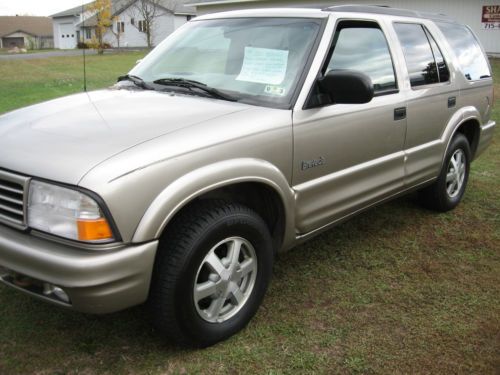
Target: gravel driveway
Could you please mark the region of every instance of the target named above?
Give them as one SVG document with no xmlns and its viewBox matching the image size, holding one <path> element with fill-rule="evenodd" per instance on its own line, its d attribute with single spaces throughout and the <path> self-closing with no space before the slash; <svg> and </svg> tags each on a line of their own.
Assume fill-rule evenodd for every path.
<svg viewBox="0 0 500 375">
<path fill-rule="evenodd" d="M 64 56 L 73 56 L 82 55 L 82 50 L 62 50 L 58 51 L 52 51 L 32 53 L 7 54 L 0 54 L 0 60 L 21 60 L 40 59 L 53 57 Z M 92 55 L 96 54 L 96 51 L 90 50 L 86 50 L 86 55 Z"/>
</svg>

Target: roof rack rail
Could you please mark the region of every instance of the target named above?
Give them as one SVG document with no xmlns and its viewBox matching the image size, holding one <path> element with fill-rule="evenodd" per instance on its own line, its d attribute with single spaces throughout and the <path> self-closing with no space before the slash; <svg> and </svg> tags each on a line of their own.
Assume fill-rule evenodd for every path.
<svg viewBox="0 0 500 375">
<path fill-rule="evenodd" d="M 435 20 L 450 21 L 455 21 L 454 19 L 446 15 L 437 13 L 424 12 L 413 10 L 407 9 L 393 8 L 389 6 L 383 5 L 337 5 L 322 9 L 323 11 L 334 12 L 346 12 L 367 13 L 389 15 L 399 16 L 406 17 L 410 17 L 423 18 Z"/>
</svg>

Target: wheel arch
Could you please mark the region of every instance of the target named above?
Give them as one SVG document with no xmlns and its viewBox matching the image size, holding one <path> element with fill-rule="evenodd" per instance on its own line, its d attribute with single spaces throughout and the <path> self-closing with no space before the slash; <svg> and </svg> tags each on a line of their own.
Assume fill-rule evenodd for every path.
<svg viewBox="0 0 500 375">
<path fill-rule="evenodd" d="M 446 147 L 443 150 L 443 159 L 454 136 L 458 133 L 463 134 L 469 142 L 469 144 L 471 149 L 472 161 L 475 157 L 478 146 L 480 135 L 480 121 L 481 117 L 479 111 L 475 108 L 471 106 L 463 108 L 454 115 L 451 119 L 443 134 L 443 141 Z"/>
<path fill-rule="evenodd" d="M 472 118 L 465 119 L 456 129 L 452 136 L 452 138 L 458 133 L 463 134 L 467 139 L 469 143 L 471 151 L 471 159 L 473 160 L 475 157 L 479 142 L 480 134 L 480 124 L 478 119 L 474 117 L 470 117 Z"/>
<path fill-rule="evenodd" d="M 255 159 L 237 159 L 220 162 L 199 168 L 186 174 L 169 185 L 156 197 L 143 216 L 133 236 L 133 242 L 142 242 L 160 238 L 162 234 L 174 217 L 191 204 L 201 199 L 232 199 L 249 207 L 261 215 L 270 229 L 276 250 L 294 240 L 293 219 L 293 207 L 294 196 L 287 180 L 278 168 L 266 161 Z"/>
</svg>

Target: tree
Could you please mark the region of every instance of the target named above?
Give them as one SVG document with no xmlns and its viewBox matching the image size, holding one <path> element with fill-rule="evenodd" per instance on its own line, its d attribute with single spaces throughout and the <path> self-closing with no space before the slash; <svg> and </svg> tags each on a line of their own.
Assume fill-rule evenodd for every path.
<svg viewBox="0 0 500 375">
<path fill-rule="evenodd" d="M 93 48 L 97 50 L 99 54 L 103 54 L 104 50 L 104 43 L 103 39 L 106 32 L 113 25 L 113 21 L 111 0 L 96 0 L 89 4 L 86 9 L 90 12 L 93 13 L 96 20 L 95 23 L 95 37 L 91 40 L 90 44 L 91 48 Z"/>
<path fill-rule="evenodd" d="M 115 30 L 112 25 L 110 29 L 116 40 L 117 44 L 118 51 L 122 51 L 120 49 L 120 43 L 121 37 L 123 30 L 122 26 L 123 24 L 124 23 L 120 22 L 118 17 L 116 17 L 114 18 L 116 26 L 116 30 Z"/>
<path fill-rule="evenodd" d="M 171 1 L 161 0 L 138 0 L 132 5 L 131 9 L 135 11 L 142 19 L 138 21 L 135 25 L 140 31 L 145 33 L 148 48 L 152 48 L 154 43 L 155 25 L 156 19 L 166 13 L 166 8 L 171 9 L 172 3 Z"/>
</svg>

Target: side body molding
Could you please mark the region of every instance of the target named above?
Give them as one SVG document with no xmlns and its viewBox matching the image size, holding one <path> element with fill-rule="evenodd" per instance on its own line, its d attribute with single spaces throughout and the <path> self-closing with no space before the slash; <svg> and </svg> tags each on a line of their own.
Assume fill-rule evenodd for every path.
<svg viewBox="0 0 500 375">
<path fill-rule="evenodd" d="M 282 201 L 286 221 L 283 248 L 287 248 L 295 240 L 293 208 L 294 204 L 294 195 L 288 181 L 279 169 L 270 163 L 263 160 L 250 158 L 242 158 L 218 162 L 189 172 L 166 187 L 156 198 L 149 207 L 142 218 L 135 232 L 132 242 L 138 243 L 147 241 L 153 238 L 159 238 L 163 230 L 174 216 L 188 203 L 197 197 L 215 189 L 234 184 L 246 182 L 253 182 L 266 184 L 278 193 Z"/>
</svg>

